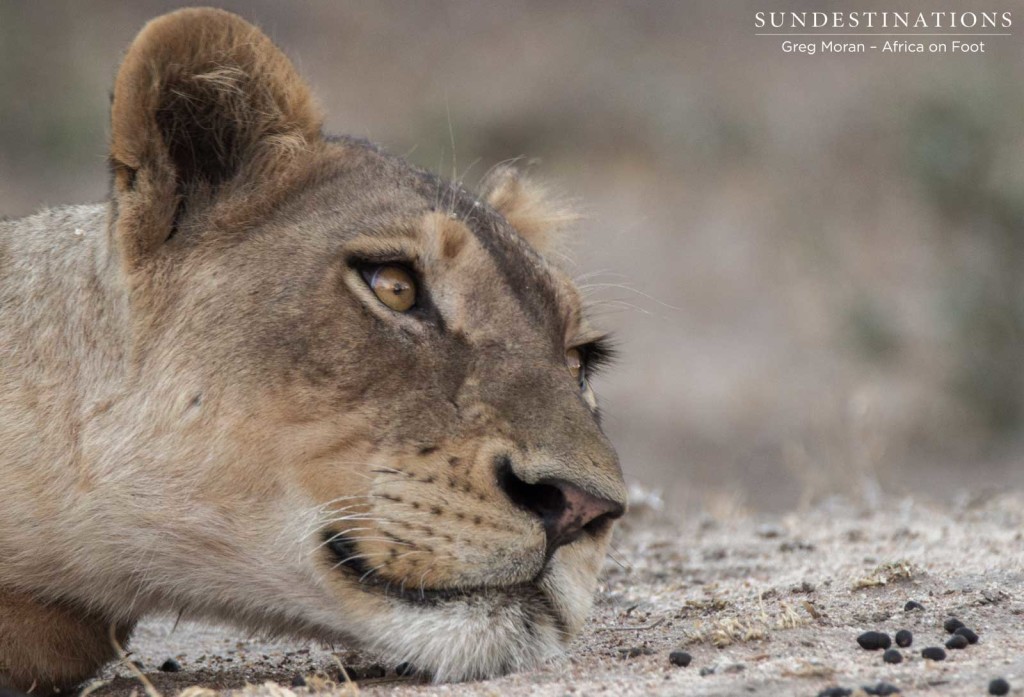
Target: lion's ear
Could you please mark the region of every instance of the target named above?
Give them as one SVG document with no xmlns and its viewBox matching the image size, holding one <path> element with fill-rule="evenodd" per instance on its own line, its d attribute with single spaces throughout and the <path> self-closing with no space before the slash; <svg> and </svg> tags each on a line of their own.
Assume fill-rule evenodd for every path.
<svg viewBox="0 0 1024 697">
<path fill-rule="evenodd" d="M 158 17 L 146 25 L 129 48 L 116 79 L 112 107 L 111 157 L 119 242 L 129 263 L 138 260 L 167 240 L 192 215 L 218 206 L 221 216 L 236 221 L 254 220 L 296 176 L 301 162 L 319 141 L 322 119 L 308 89 L 288 59 L 262 32 L 236 15 L 216 9 L 189 8 Z"/>
<path fill-rule="evenodd" d="M 483 182 L 484 196 L 488 204 L 507 219 L 512 226 L 539 252 L 546 253 L 562 248 L 566 234 L 579 217 L 569 206 L 553 197 L 547 189 L 522 175 L 519 170 L 511 166 L 502 166 L 495 169 Z"/>
</svg>

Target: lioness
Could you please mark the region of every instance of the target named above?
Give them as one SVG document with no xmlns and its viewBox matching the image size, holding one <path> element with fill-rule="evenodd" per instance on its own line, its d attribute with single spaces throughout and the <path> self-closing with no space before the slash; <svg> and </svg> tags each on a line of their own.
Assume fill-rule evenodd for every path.
<svg viewBox="0 0 1024 697">
<path fill-rule="evenodd" d="M 627 502 L 616 454 L 602 432 L 587 374 L 608 354 L 604 341 L 587 323 L 572 281 L 543 257 L 556 226 L 529 184 L 505 169 L 492 176 L 481 198 L 359 140 L 322 135 L 319 110 L 289 61 L 261 32 L 235 15 L 212 9 L 185 9 L 150 21 L 129 48 L 116 80 L 112 101 L 110 201 L 102 204 L 52 209 L 0 225 L 0 684 L 36 691 L 75 685 L 112 659 L 141 617 L 154 612 L 181 612 L 263 631 L 351 643 L 411 663 L 439 680 L 473 679 L 528 668 L 559 652 L 585 619 L 612 525 Z"/>
</svg>

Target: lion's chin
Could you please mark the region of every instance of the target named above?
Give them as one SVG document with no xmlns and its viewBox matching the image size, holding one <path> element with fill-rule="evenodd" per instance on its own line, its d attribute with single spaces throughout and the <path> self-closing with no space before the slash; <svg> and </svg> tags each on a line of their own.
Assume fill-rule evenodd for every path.
<svg viewBox="0 0 1024 697">
<path fill-rule="evenodd" d="M 361 648 L 381 655 L 396 662 L 408 662 L 437 682 L 460 681 L 491 678 L 510 673 L 533 669 L 563 653 L 569 641 L 583 623 L 590 610 L 595 580 L 589 569 L 555 560 L 537 582 L 505 587 L 490 587 L 452 591 L 397 591 L 393 588 L 362 584 L 358 590 L 349 586 L 345 604 L 344 635 L 357 641 Z"/>
<path fill-rule="evenodd" d="M 553 604 L 538 588 L 519 586 L 514 588 L 484 589 L 445 597 L 433 596 L 421 601 L 414 596 L 387 599 L 387 610 L 376 615 L 361 640 L 369 649 L 409 662 L 438 682 L 459 681 L 488 678 L 533 668 L 562 653 L 566 636 L 563 619 L 558 616 Z"/>
</svg>

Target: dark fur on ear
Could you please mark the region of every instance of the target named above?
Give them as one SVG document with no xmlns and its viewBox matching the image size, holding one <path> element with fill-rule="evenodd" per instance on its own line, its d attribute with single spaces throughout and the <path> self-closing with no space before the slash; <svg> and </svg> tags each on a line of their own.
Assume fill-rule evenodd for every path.
<svg viewBox="0 0 1024 697">
<path fill-rule="evenodd" d="M 554 198 L 546 188 L 523 176 L 518 169 L 510 165 L 503 165 L 494 169 L 485 179 L 482 186 L 487 203 L 506 218 L 522 237 L 526 239 L 541 254 L 562 251 L 568 229 L 579 220 L 578 214 L 562 201 Z"/>
<path fill-rule="evenodd" d="M 188 8 L 149 21 L 129 48 L 118 74 L 113 95 L 110 157 L 113 168 L 119 242 L 129 266 L 156 248 L 175 232 L 183 217 L 198 211 L 215 212 L 219 222 L 238 226 L 259 216 L 290 190 L 313 149 L 320 141 L 321 116 L 308 90 L 288 59 L 261 31 L 234 14 L 213 8 Z"/>
</svg>

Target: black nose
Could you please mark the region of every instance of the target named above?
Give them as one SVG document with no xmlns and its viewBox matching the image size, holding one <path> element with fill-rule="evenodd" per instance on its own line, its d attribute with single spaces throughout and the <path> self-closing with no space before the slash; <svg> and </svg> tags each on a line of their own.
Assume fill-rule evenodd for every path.
<svg viewBox="0 0 1024 697">
<path fill-rule="evenodd" d="M 541 521 L 546 532 L 548 555 L 560 547 L 579 539 L 585 532 L 594 535 L 602 533 L 612 521 L 622 515 L 624 510 L 621 504 L 587 493 L 576 485 L 562 479 L 547 479 L 535 484 L 530 484 L 517 477 L 506 460 L 499 466 L 498 480 L 502 489 L 514 504 L 536 515 Z"/>
</svg>

